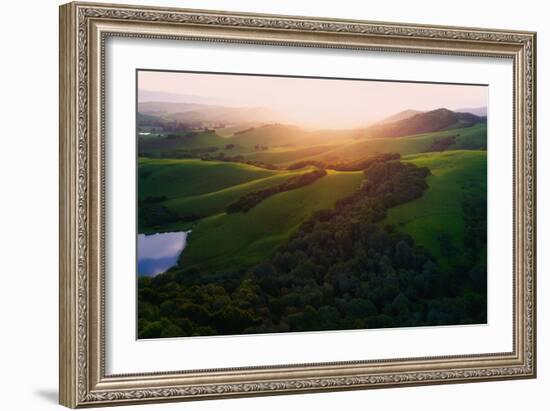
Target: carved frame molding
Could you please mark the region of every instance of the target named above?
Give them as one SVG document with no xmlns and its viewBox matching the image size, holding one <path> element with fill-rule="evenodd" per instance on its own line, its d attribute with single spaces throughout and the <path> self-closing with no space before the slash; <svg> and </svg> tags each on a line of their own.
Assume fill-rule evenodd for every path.
<svg viewBox="0 0 550 411">
<path fill-rule="evenodd" d="M 535 202 L 535 137 L 536 34 L 531 32 L 508 31 L 265 15 L 83 3 L 70 3 L 60 7 L 60 403 L 69 407 L 96 406 L 130 403 L 369 388 L 536 377 Z M 403 52 L 487 56 L 514 59 L 514 184 L 515 248 L 514 350 L 510 353 L 492 353 L 481 355 L 280 366 L 132 375 L 109 376 L 104 373 L 104 192 L 104 44 L 109 36 L 236 42 L 270 45 L 346 48 Z"/>
</svg>

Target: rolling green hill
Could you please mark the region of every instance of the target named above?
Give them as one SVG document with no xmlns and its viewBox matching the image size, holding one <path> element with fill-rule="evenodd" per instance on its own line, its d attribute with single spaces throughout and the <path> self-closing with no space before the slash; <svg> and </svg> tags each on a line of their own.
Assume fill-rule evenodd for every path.
<svg viewBox="0 0 550 411">
<path fill-rule="evenodd" d="M 461 151 L 450 151 L 439 153 L 429 153 L 406 156 L 401 161 L 410 162 L 421 167 L 428 167 L 432 174 L 427 180 L 429 187 L 425 194 L 420 198 L 411 202 L 393 208 L 388 211 L 386 222 L 395 224 L 413 237 L 417 244 L 424 246 L 437 258 L 444 263 L 447 259 L 443 254 L 441 243 L 441 235 L 449 236 L 445 241 L 456 251 L 452 254 L 459 255 L 463 247 L 465 217 L 463 207 L 464 199 L 470 197 L 486 199 L 487 179 L 486 151 L 463 150 Z"/>
<path fill-rule="evenodd" d="M 243 154 L 245 158 L 250 160 L 259 161 L 270 164 L 281 166 L 315 156 L 328 152 L 334 149 L 337 146 L 329 145 L 316 145 L 318 146 L 300 147 L 292 149 L 284 148 Z"/>
<path fill-rule="evenodd" d="M 252 128 L 235 133 L 231 138 L 231 142 L 239 146 L 251 148 L 257 145 L 273 148 L 293 146 L 302 148 L 326 144 L 344 144 L 355 139 L 365 137 L 362 129 L 330 129 L 308 130 L 295 126 L 283 124 L 269 124 L 263 126 Z"/>
<path fill-rule="evenodd" d="M 450 119 L 456 118 L 455 128 L 448 128 L 428 133 L 377 138 L 366 138 L 367 130 L 326 130 L 308 131 L 289 125 L 274 124 L 237 131 L 234 135 L 222 137 L 213 131 L 201 132 L 178 132 L 167 136 L 149 138 L 139 137 L 139 152 L 142 157 L 165 157 L 169 158 L 210 156 L 215 158 L 222 155 L 226 157 L 242 156 L 244 159 L 282 166 L 302 160 L 316 160 L 331 162 L 353 161 L 379 153 L 398 153 L 405 155 L 434 151 L 465 149 L 471 150 L 486 149 L 487 143 L 487 122 L 470 123 L 468 113 L 456 113 Z M 409 129 L 399 127 L 400 133 Z M 388 127 L 385 123 L 379 127 Z M 438 127 L 448 123 L 442 122 Z M 411 118 L 401 121 L 412 121 Z M 422 113 L 412 118 L 426 114 Z"/>
<path fill-rule="evenodd" d="M 447 150 L 468 149 L 482 149 L 486 148 L 487 131 L 487 126 L 484 122 L 471 127 L 456 129 L 452 129 L 430 133 L 402 137 L 388 138 L 370 139 L 352 143 L 306 158 L 324 161 L 351 161 L 360 159 L 378 153 L 398 153 L 402 155 L 408 155 L 426 152 L 436 139 L 455 137 L 455 143 L 448 147 Z"/>
<path fill-rule="evenodd" d="M 184 195 L 164 202 L 165 206 L 181 215 L 190 214 L 199 214 L 203 216 L 208 216 L 223 212 L 228 205 L 236 201 L 241 197 L 249 193 L 257 191 L 280 184 L 287 179 L 292 176 L 303 174 L 313 170 L 313 166 L 293 171 L 281 171 L 264 177 L 238 184 L 215 191 L 197 195 L 189 196 Z"/>
<path fill-rule="evenodd" d="M 158 155 L 162 153 L 176 153 L 182 151 L 206 149 L 212 147 L 222 148 L 229 143 L 227 139 L 220 136 L 213 132 L 177 132 L 168 136 L 151 139 L 146 139 L 140 138 L 139 143 L 139 151 L 140 155 Z"/>
<path fill-rule="evenodd" d="M 139 158 L 139 171 L 140 177 L 138 199 L 143 200 L 149 197 L 159 197 L 164 196 L 167 200 L 187 196 L 195 196 L 221 190 L 233 186 L 276 175 L 278 171 L 264 169 L 245 164 L 211 161 L 203 161 L 196 159 L 157 159 Z"/>
<path fill-rule="evenodd" d="M 328 143 L 320 145 L 308 145 L 289 147 L 282 147 L 263 151 L 235 150 L 234 152 L 242 155 L 247 159 L 283 166 L 293 162 L 304 160 L 316 160 L 328 162 L 347 161 L 355 161 L 378 153 L 398 153 L 402 155 L 408 155 L 430 151 L 433 143 L 443 139 L 449 139 L 450 144 L 445 150 L 460 150 L 464 149 L 473 150 L 486 149 L 487 141 L 487 123 L 479 123 L 474 126 L 401 137 L 366 139 L 359 140 L 350 138 L 346 135 L 335 134 L 334 140 L 330 140 L 326 134 L 322 136 Z M 303 142 L 314 141 L 312 138 Z M 230 154 L 226 150 L 226 155 Z"/>
<path fill-rule="evenodd" d="M 271 146 L 279 146 L 289 144 L 295 144 L 301 140 L 306 135 L 305 131 L 297 127 L 293 126 L 277 124 L 268 125 L 252 128 L 234 134 L 231 138 L 231 142 L 237 145 L 251 148 L 257 145 L 273 147 Z"/>
<path fill-rule="evenodd" d="M 287 240 L 293 232 L 317 210 L 333 207 L 337 200 L 348 196 L 358 189 L 363 176 L 362 172 L 338 172 L 329 170 L 328 174 L 311 185 L 297 189 L 280 193 L 268 198 L 246 213 L 218 214 L 202 220 L 193 228 L 188 245 L 180 257 L 180 264 L 185 268 L 200 268 L 206 270 L 222 270 L 227 267 L 237 268 L 249 266 L 269 256 L 276 248 Z"/>
</svg>

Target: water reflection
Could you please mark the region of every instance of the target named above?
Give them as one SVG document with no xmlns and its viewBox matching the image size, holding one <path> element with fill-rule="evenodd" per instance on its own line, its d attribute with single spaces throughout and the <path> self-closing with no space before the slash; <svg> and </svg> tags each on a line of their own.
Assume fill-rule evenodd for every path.
<svg viewBox="0 0 550 411">
<path fill-rule="evenodd" d="M 138 276 L 154 276 L 165 271 L 176 264 L 179 256 L 181 252 L 185 247 L 187 243 L 187 238 L 191 230 L 187 231 L 162 233 L 150 234 L 152 235 L 138 234 L 138 248 L 137 252 L 138 268 Z"/>
</svg>

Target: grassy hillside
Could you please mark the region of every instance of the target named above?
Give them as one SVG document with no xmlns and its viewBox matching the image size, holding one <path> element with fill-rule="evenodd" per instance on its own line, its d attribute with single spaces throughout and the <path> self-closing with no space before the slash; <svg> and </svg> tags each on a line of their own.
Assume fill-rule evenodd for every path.
<svg viewBox="0 0 550 411">
<path fill-rule="evenodd" d="M 214 147 L 222 148 L 229 143 L 227 139 L 209 131 L 210 132 L 177 132 L 165 137 L 160 137 L 153 139 L 145 139 L 141 138 L 139 141 L 139 150 L 140 154 L 157 155 L 163 153 L 173 153 L 179 151 L 199 150 Z"/>
<path fill-rule="evenodd" d="M 271 149 L 266 151 L 262 151 L 244 154 L 244 158 L 256 161 L 261 161 L 265 163 L 281 166 L 315 156 L 328 152 L 334 149 L 337 146 L 329 145 L 316 145 L 318 146 L 299 147 L 291 149 L 287 147 L 276 149 Z"/>
<path fill-rule="evenodd" d="M 170 209 L 183 215 L 197 213 L 201 215 L 207 216 L 223 212 L 228 205 L 236 201 L 241 197 L 249 193 L 257 191 L 280 184 L 290 177 L 306 173 L 312 170 L 313 166 L 293 171 L 280 171 L 264 177 L 238 184 L 218 190 L 202 194 L 190 196 L 183 195 L 173 199 L 164 202 L 163 204 Z"/>
<path fill-rule="evenodd" d="M 411 235 L 418 244 L 426 247 L 438 259 L 445 263 L 441 245 L 441 235 L 449 236 L 451 246 L 458 250 L 462 249 L 464 234 L 464 214 L 462 203 L 467 196 L 486 198 L 487 178 L 486 151 L 450 151 L 439 153 L 430 153 L 407 156 L 401 160 L 423 167 L 428 167 L 432 173 L 427 180 L 429 187 L 425 194 L 419 199 L 396 207 L 388 211 L 387 222 L 393 223 Z"/>
<path fill-rule="evenodd" d="M 407 155 L 425 152 L 428 150 L 435 140 L 450 137 L 455 137 L 455 142 L 452 146 L 448 147 L 449 150 L 464 149 L 478 149 L 486 147 L 487 124 L 478 124 L 471 127 L 456 129 L 452 129 L 430 133 L 394 138 L 384 138 L 364 140 L 345 145 L 318 155 L 308 157 L 312 159 L 334 161 L 350 161 L 359 159 L 377 153 L 398 153 L 402 155 Z"/>
<path fill-rule="evenodd" d="M 248 129 L 234 134 L 231 138 L 231 142 L 239 146 L 249 147 L 253 147 L 257 145 L 266 146 L 270 147 L 296 143 L 306 135 L 305 131 L 297 127 L 285 125 L 273 124 Z"/>
<path fill-rule="evenodd" d="M 265 200 L 246 213 L 220 214 L 201 220 L 193 230 L 187 247 L 180 257 L 180 262 L 184 268 L 194 267 L 211 270 L 222 270 L 227 267 L 246 267 L 267 257 L 279 246 L 286 241 L 295 230 L 317 210 L 333 207 L 337 200 L 348 196 L 358 189 L 363 176 L 362 172 L 341 172 L 329 171 L 328 175 L 308 186 L 298 189 L 277 194 Z"/>
<path fill-rule="evenodd" d="M 212 131 L 204 132 L 178 132 L 166 137 L 139 138 L 139 154 L 148 157 L 196 157 L 207 156 L 216 157 L 222 155 L 229 157 L 241 156 L 245 159 L 283 166 L 302 160 L 319 160 L 327 162 L 353 161 L 379 153 L 398 153 L 405 155 L 420 153 L 428 151 L 440 151 L 439 147 L 449 150 L 466 149 L 472 150 L 486 149 L 487 141 L 487 123 L 480 123 L 469 127 L 455 128 L 422 134 L 382 138 L 365 138 L 364 131 L 358 130 L 332 130 L 306 131 L 296 127 L 281 125 L 269 125 L 237 131 L 235 135 L 223 137 Z"/>
<path fill-rule="evenodd" d="M 157 197 L 164 196 L 171 199 L 187 196 L 195 196 L 221 190 L 225 188 L 276 175 L 278 171 L 268 170 L 244 164 L 210 161 L 203 161 L 196 159 L 156 159 L 140 158 L 138 163 L 140 176 L 139 187 L 139 199 L 142 200 L 148 197 Z"/>
<path fill-rule="evenodd" d="M 486 149 L 487 133 L 487 126 L 484 122 L 471 127 L 452 129 L 410 136 L 372 139 L 352 139 L 349 135 L 335 132 L 333 140 L 331 140 L 327 131 L 321 133 L 324 144 L 315 145 L 316 138 L 310 136 L 303 140 L 304 144 L 292 147 L 280 147 L 251 151 L 242 145 L 231 151 L 225 151 L 226 156 L 238 154 L 242 155 L 247 159 L 283 166 L 293 162 L 304 160 L 317 160 L 329 162 L 348 161 L 353 161 L 379 153 L 399 153 L 404 156 L 429 151 L 435 142 L 445 139 L 451 139 L 451 144 L 445 149 L 450 150 L 473 149 Z M 233 141 L 233 137 L 225 141 Z M 311 145 L 304 143 L 311 142 Z"/>
</svg>

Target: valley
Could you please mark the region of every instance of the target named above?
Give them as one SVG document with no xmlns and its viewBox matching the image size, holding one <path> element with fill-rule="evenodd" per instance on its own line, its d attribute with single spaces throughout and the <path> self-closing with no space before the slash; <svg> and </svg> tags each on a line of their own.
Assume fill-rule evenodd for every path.
<svg viewBox="0 0 550 411">
<path fill-rule="evenodd" d="M 151 103 L 138 106 L 138 233 L 185 233 L 185 246 L 174 265 L 158 275 L 139 278 L 139 338 L 203 335 L 476 323 L 486 321 L 484 289 L 486 270 L 487 117 L 443 108 L 428 111 L 406 110 L 374 124 L 348 129 L 312 129 L 282 122 L 268 110 L 223 109 L 199 104 Z"/>
</svg>

